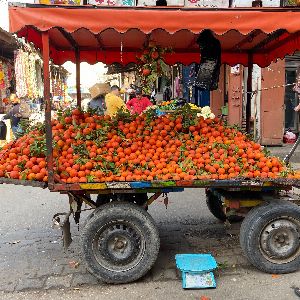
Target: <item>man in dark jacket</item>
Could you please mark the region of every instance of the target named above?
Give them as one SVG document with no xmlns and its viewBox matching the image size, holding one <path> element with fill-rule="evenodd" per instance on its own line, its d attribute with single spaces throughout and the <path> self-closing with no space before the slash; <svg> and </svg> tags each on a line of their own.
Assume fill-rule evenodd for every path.
<svg viewBox="0 0 300 300">
<path fill-rule="evenodd" d="M 16 137 L 16 134 L 21 131 L 20 124 L 21 119 L 22 115 L 20 109 L 20 99 L 15 95 L 17 94 L 11 94 L 10 97 L 10 101 L 12 105 L 11 109 L 9 111 L 3 118 L 4 119 L 10 119 L 11 123 L 12 130 L 15 137 Z"/>
<path fill-rule="evenodd" d="M 88 108 L 94 110 L 99 114 L 104 114 L 105 108 L 105 97 L 104 95 L 100 95 L 90 100 L 90 102 L 88 104 Z"/>
</svg>

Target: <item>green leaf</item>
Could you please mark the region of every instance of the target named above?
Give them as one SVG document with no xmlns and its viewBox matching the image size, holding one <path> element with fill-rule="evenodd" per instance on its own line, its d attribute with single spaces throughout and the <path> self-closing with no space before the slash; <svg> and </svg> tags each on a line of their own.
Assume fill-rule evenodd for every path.
<svg viewBox="0 0 300 300">
<path fill-rule="evenodd" d="M 94 182 L 95 178 L 96 177 L 92 175 L 88 175 L 86 176 L 87 178 L 87 182 L 91 183 Z"/>
</svg>

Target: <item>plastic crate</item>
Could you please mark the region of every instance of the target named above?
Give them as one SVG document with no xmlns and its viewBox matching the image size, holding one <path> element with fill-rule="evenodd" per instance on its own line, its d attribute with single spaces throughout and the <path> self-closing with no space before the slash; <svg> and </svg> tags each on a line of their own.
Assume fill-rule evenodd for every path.
<svg viewBox="0 0 300 300">
<path fill-rule="evenodd" d="M 159 109 L 156 109 L 156 112 L 157 116 L 161 116 L 167 114 L 166 112 Z"/>
</svg>

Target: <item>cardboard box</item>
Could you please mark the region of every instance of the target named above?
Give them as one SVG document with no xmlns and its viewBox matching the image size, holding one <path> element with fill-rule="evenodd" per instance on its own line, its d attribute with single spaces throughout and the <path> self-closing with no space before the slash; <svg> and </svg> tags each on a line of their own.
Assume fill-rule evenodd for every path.
<svg viewBox="0 0 300 300">
<path fill-rule="evenodd" d="M 110 85 L 106 83 L 98 83 L 94 85 L 89 89 L 89 93 L 90 92 L 92 98 L 94 98 L 100 95 L 105 94 L 110 92 Z"/>
</svg>

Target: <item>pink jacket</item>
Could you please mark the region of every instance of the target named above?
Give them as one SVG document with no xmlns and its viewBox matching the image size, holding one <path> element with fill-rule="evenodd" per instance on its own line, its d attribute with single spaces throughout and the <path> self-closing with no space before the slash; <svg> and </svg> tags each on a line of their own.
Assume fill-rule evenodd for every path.
<svg viewBox="0 0 300 300">
<path fill-rule="evenodd" d="M 141 99 L 134 98 L 130 100 L 126 103 L 127 108 L 134 114 L 141 114 L 147 107 L 152 105 L 151 101 L 146 97 L 142 97 Z"/>
</svg>

